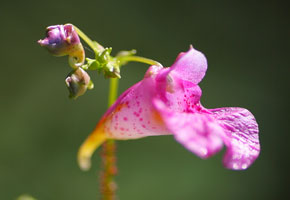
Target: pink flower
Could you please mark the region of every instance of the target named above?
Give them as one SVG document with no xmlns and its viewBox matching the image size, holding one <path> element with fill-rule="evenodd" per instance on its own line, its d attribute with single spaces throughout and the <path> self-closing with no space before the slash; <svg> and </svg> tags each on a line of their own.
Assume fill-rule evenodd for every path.
<svg viewBox="0 0 290 200">
<path fill-rule="evenodd" d="M 258 135 L 258 126 L 253 115 L 247 109 L 235 107 L 211 109 L 204 108 L 200 103 L 200 99 L 202 92 L 198 84 L 204 78 L 207 68 L 207 61 L 204 55 L 191 47 L 186 53 L 180 53 L 173 65 L 169 68 L 163 68 L 159 66 L 151 66 L 146 73 L 144 79 L 133 86 L 123 93 L 104 115 L 92 133 L 81 147 L 78 156 L 80 167 L 87 170 L 90 166 L 90 158 L 95 149 L 107 139 L 127 140 L 159 135 L 173 135 L 175 139 L 187 149 L 203 159 L 208 158 L 221 150 L 224 145 L 228 148 L 227 149 L 223 159 L 223 163 L 226 168 L 237 170 L 247 169 L 259 155 L 260 147 Z"/>
</svg>

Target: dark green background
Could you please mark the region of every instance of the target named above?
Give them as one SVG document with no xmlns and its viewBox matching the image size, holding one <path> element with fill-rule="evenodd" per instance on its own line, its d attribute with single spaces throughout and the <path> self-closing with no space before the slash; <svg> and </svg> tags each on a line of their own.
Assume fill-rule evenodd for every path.
<svg viewBox="0 0 290 200">
<path fill-rule="evenodd" d="M 186 150 L 170 136 L 152 137 L 139 140 L 118 142 L 118 156 L 119 174 L 117 178 L 119 186 L 118 194 L 121 200 L 194 200 L 219 199 L 230 200 L 285 199 L 289 194 L 289 98 L 289 6 L 281 1 L 196 1 L 192 0 L 164 1 L 151 0 L 137 1 L 122 0 L 68 1 L 59 0 L 41 1 L 10 1 L 2 2 L 0 8 L 1 63 L 0 136 L 0 200 L 14 199 L 22 193 L 28 193 L 40 200 L 93 200 L 98 196 L 98 176 L 100 165 L 99 151 L 93 156 L 93 168 L 88 172 L 81 172 L 76 163 L 76 154 L 79 146 L 87 136 L 105 111 L 107 103 L 108 81 L 95 73 L 91 75 L 95 83 L 95 89 L 76 101 L 67 99 L 68 94 L 64 84 L 64 79 L 70 70 L 66 58 L 57 58 L 50 55 L 35 42 L 39 39 L 43 38 L 46 26 L 70 22 L 80 27 L 85 33 L 105 46 L 113 47 L 113 54 L 123 49 L 137 49 L 139 55 L 157 60 L 167 66 L 171 65 L 179 52 L 187 50 L 190 44 L 206 54 L 209 65 L 207 74 L 201 85 L 203 91 L 202 102 L 205 107 L 212 108 L 227 106 L 236 106 L 248 108 L 255 116 L 259 124 L 262 151 L 255 163 L 247 171 L 231 171 L 223 168 L 221 161 L 224 150 L 208 160 L 202 160 Z M 141 79 L 148 66 L 132 63 L 123 68 L 120 92 Z"/>
</svg>

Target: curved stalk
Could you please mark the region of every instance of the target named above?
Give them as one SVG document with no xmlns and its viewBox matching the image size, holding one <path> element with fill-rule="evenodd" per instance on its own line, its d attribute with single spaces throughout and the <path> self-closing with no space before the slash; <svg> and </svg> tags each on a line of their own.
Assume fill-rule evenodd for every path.
<svg viewBox="0 0 290 200">
<path fill-rule="evenodd" d="M 74 25 L 73 25 L 75 30 L 76 30 L 78 34 L 89 46 L 95 53 L 96 54 L 97 54 L 102 50 L 105 48 L 97 42 L 96 41 L 92 41 L 86 34 L 82 32 L 79 28 Z"/>
<path fill-rule="evenodd" d="M 138 56 L 126 56 L 122 57 L 117 57 L 118 60 L 120 60 L 120 62 L 126 62 L 133 61 L 147 64 L 152 65 L 163 66 L 160 63 L 151 59 L 146 58 Z"/>
</svg>

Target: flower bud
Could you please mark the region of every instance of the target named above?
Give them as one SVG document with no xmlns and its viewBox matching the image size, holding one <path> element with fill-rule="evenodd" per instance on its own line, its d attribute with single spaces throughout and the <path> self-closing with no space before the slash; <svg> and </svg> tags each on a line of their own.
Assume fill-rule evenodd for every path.
<svg viewBox="0 0 290 200">
<path fill-rule="evenodd" d="M 65 80 L 65 82 L 69 91 L 69 97 L 72 98 L 76 99 L 78 97 L 82 95 L 86 92 L 87 89 L 91 89 L 93 88 L 93 84 L 90 79 L 90 77 L 86 71 L 81 68 L 77 68 L 70 73 Z"/>
<path fill-rule="evenodd" d="M 79 37 L 72 24 L 66 24 L 64 25 L 56 25 L 47 27 L 46 36 L 43 40 L 39 40 L 38 43 L 42 46 L 46 48 L 50 53 L 56 56 L 63 56 L 68 55 L 69 57 L 69 64 L 75 69 L 83 65 L 85 57 L 85 53 L 82 45 L 80 41 Z"/>
</svg>

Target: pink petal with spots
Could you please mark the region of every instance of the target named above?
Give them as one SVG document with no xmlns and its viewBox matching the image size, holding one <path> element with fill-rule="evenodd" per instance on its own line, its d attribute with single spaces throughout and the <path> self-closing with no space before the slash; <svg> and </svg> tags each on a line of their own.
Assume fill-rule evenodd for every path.
<svg viewBox="0 0 290 200">
<path fill-rule="evenodd" d="M 202 80 L 205 75 L 207 68 L 207 61 L 205 55 L 200 52 L 196 50 L 191 46 L 189 50 L 186 52 L 180 53 L 175 62 L 171 67 L 172 72 L 176 74 L 179 77 L 184 80 L 189 81 L 195 84 L 197 84 Z"/>
<path fill-rule="evenodd" d="M 243 108 L 218 108 L 208 110 L 213 113 L 213 115 L 219 122 L 225 131 L 225 134 L 223 139 L 226 146 L 227 146 L 227 150 L 224 157 L 223 162 L 225 166 L 230 169 L 239 170 L 245 169 L 249 167 L 255 160 L 258 156 L 260 151 L 260 146 L 258 132 L 258 125 L 253 115 L 247 110 Z"/>
<path fill-rule="evenodd" d="M 152 103 L 152 98 L 157 94 L 156 86 L 156 82 L 154 76 L 148 76 L 141 81 L 130 88 L 119 97 L 114 105 L 106 112 L 104 116 L 100 122 L 104 124 L 104 131 L 108 138 L 121 139 L 133 139 L 140 138 L 148 136 L 161 135 L 165 135 L 170 134 L 167 130 L 159 114 L 153 106 Z M 154 67 L 150 67 L 148 74 L 153 68 L 155 71 Z"/>
<path fill-rule="evenodd" d="M 202 92 L 199 86 L 193 83 L 179 78 L 176 74 L 172 73 L 172 71 L 168 70 L 164 70 L 156 76 L 156 84 L 157 90 L 158 92 L 156 97 L 163 101 L 167 107 L 168 106 L 172 111 L 187 112 L 194 112 L 200 106 L 197 106 L 199 103 Z"/>
<path fill-rule="evenodd" d="M 208 114 L 204 113 L 195 113 L 179 112 L 173 111 L 167 107 L 161 100 L 155 99 L 154 104 L 160 113 L 164 122 L 169 130 L 174 134 L 176 140 L 182 144 L 186 148 L 197 155 L 202 158 L 207 158 L 217 152 L 222 148 L 223 144 L 221 137 L 225 133 L 221 127 L 215 120 L 215 119 Z"/>
</svg>

